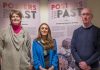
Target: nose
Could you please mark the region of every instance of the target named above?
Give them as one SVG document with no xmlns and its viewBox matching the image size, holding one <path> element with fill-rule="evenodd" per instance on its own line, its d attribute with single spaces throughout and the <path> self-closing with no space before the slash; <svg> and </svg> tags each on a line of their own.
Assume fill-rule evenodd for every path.
<svg viewBox="0 0 100 70">
<path fill-rule="evenodd" d="M 47 28 L 42 29 L 45 31 L 46 29 Z"/>
<path fill-rule="evenodd" d="M 87 20 L 86 16 L 84 19 Z"/>
</svg>

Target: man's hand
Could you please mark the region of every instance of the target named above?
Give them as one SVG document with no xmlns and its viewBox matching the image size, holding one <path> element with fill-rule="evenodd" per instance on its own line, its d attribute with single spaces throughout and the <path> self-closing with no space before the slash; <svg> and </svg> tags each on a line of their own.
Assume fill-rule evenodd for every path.
<svg viewBox="0 0 100 70">
<path fill-rule="evenodd" d="M 80 63 L 79 61 L 79 67 L 84 70 L 88 68 L 88 66 L 86 62 L 85 61 L 81 61 Z"/>
</svg>

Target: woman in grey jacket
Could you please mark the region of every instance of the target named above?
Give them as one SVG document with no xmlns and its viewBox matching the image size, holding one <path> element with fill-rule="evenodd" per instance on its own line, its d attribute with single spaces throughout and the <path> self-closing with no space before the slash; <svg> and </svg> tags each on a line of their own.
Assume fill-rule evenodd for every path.
<svg viewBox="0 0 100 70">
<path fill-rule="evenodd" d="M 21 25 L 21 23 L 22 15 L 20 11 L 16 10 L 11 10 L 9 17 L 10 18 L 10 22 L 11 22 L 9 26 L 3 31 L 1 31 L 0 36 L 0 56 L 2 60 L 1 65 L 1 70 L 29 70 L 31 69 L 30 62 L 31 59 L 30 54 L 31 42 L 30 37 L 26 31 L 25 31 Z"/>
</svg>

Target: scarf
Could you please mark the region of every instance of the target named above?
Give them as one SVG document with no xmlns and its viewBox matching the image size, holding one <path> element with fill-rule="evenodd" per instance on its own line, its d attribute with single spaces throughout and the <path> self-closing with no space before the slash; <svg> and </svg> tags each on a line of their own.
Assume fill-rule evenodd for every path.
<svg viewBox="0 0 100 70">
<path fill-rule="evenodd" d="M 14 25 L 13 22 L 11 25 L 13 29 L 13 30 L 16 34 L 19 33 L 22 28 L 21 25 L 21 23 L 17 24 L 19 25 Z"/>
</svg>

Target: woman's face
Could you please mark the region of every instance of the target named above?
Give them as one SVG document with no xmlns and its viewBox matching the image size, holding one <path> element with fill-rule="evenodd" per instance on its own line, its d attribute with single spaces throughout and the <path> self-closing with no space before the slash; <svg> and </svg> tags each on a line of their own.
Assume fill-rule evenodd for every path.
<svg viewBox="0 0 100 70">
<path fill-rule="evenodd" d="M 42 36 L 46 36 L 48 33 L 48 26 L 47 25 L 43 25 L 40 27 L 40 31 Z"/>
<path fill-rule="evenodd" d="M 18 15 L 14 13 L 11 18 L 11 23 L 15 25 L 18 25 L 21 21 L 21 17 Z"/>
</svg>

